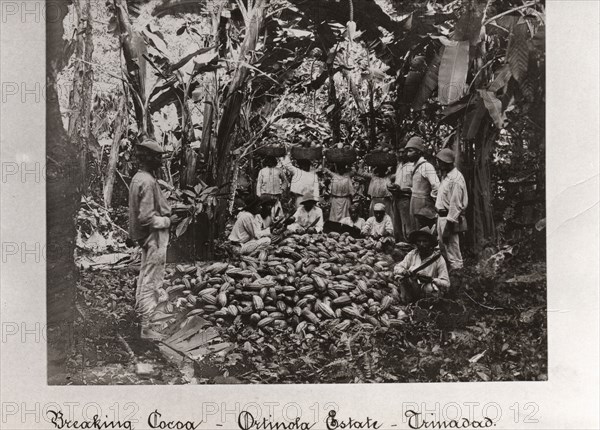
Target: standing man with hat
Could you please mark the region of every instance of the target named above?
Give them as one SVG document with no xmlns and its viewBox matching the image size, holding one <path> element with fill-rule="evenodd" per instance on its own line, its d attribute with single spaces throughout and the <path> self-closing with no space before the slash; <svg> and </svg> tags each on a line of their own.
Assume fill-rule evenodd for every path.
<svg viewBox="0 0 600 430">
<path fill-rule="evenodd" d="M 308 192 L 300 199 L 300 205 L 293 216 L 293 223 L 287 226 L 287 228 L 290 232 L 300 234 L 308 233 L 310 234 L 323 232 L 324 222 L 322 209 L 317 206 L 317 201 L 312 193 Z"/>
<path fill-rule="evenodd" d="M 162 288 L 164 278 L 166 259 L 166 253 L 169 240 L 169 228 L 171 224 L 171 209 L 159 186 L 154 174 L 161 166 L 163 150 L 155 140 L 145 136 L 136 147 L 136 155 L 139 165 L 139 169 L 132 179 L 129 192 L 129 238 L 140 245 L 142 250 L 140 272 L 137 283 L 136 296 L 136 310 L 141 320 L 141 337 L 148 339 L 159 337 L 157 333 L 151 329 L 150 321 L 152 313 L 158 304 L 166 299 L 166 293 Z"/>
<path fill-rule="evenodd" d="M 237 217 L 231 232 L 228 238 L 233 246 L 236 252 L 243 255 L 248 255 L 258 251 L 266 249 L 270 245 L 271 241 L 270 237 L 271 233 L 269 228 L 262 229 L 256 217 L 260 212 L 262 201 L 258 196 L 251 195 L 246 198 L 244 207 Z"/>
<path fill-rule="evenodd" d="M 412 181 L 414 166 L 414 162 L 406 159 L 405 148 L 401 148 L 398 155 L 398 164 L 395 175 L 394 183 L 388 187 L 392 195 L 392 217 L 396 241 L 408 241 L 409 234 L 415 229 L 414 220 L 410 212 L 410 208 Z"/>
<path fill-rule="evenodd" d="M 437 195 L 439 184 L 439 179 L 436 172 L 435 167 L 424 158 L 425 148 L 423 139 L 414 135 L 408 142 L 406 146 L 406 155 L 408 160 L 414 162 L 414 167 L 412 177 L 410 212 L 414 219 L 416 228 L 419 229 L 425 226 L 430 227 L 434 225 L 436 221 L 435 199 Z"/>
<path fill-rule="evenodd" d="M 440 249 L 448 262 L 451 270 L 463 268 L 463 261 L 460 248 L 459 237 L 459 233 L 466 231 L 466 219 L 464 215 L 468 204 L 468 196 L 465 179 L 462 174 L 455 166 L 454 152 L 450 149 L 446 148 L 440 151 L 436 156 L 437 162 L 442 175 L 442 180 L 439 187 L 435 205 L 438 214 L 437 229 L 438 238 L 440 245 Z"/>
</svg>

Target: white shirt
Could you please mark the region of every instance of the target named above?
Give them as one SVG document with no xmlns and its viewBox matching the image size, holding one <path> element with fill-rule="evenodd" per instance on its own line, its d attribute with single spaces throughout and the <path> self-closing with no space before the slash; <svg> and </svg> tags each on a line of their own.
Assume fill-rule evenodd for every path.
<svg viewBox="0 0 600 430">
<path fill-rule="evenodd" d="M 397 167 L 395 177 L 395 184 L 399 185 L 402 191 L 409 191 L 412 187 L 412 177 L 414 166 L 414 162 L 406 162 L 400 163 Z"/>
<path fill-rule="evenodd" d="M 312 193 L 314 198 L 318 200 L 320 196 L 319 189 L 319 180 L 317 174 L 313 171 L 307 172 L 293 165 L 288 155 L 282 162 L 282 167 L 293 174 L 290 183 L 290 191 L 296 194 L 303 195 L 309 192 Z"/>
<path fill-rule="evenodd" d="M 320 220 L 312 227 L 318 232 L 322 232 L 324 224 L 323 215 L 322 209 L 316 206 L 312 208 L 308 213 L 302 204 L 296 211 L 294 215 L 295 222 L 287 227 L 291 231 L 296 231 L 300 228 L 306 229 L 318 219 Z"/>
<path fill-rule="evenodd" d="M 460 216 L 466 210 L 468 203 L 468 195 L 465 180 L 461 172 L 454 168 L 443 177 L 439 187 L 435 205 L 437 209 L 444 209 L 448 210 L 447 220 L 452 222 L 457 223 Z"/>
<path fill-rule="evenodd" d="M 365 221 L 363 218 L 359 217 L 356 222 L 352 221 L 351 217 L 346 217 L 340 220 L 341 225 L 342 224 L 347 225 L 351 227 L 355 227 L 361 230 L 362 230 L 363 227 L 365 223 Z"/>
<path fill-rule="evenodd" d="M 390 216 L 386 214 L 381 222 L 377 222 L 375 216 L 368 218 L 368 219 L 361 230 L 361 234 L 371 236 L 375 234 L 382 236 L 386 233 L 389 235 L 393 235 L 393 224 Z"/>
<path fill-rule="evenodd" d="M 282 170 L 276 167 L 273 168 L 269 167 L 265 167 L 260 170 L 257 180 L 257 188 L 256 192 L 257 196 L 261 196 L 263 194 L 280 194 L 283 192 L 284 184 L 284 175 Z"/>
<path fill-rule="evenodd" d="M 419 271 L 418 273 L 433 278 L 433 282 L 437 287 L 446 288 L 450 286 L 449 278 L 446 264 L 443 257 L 440 256 L 437 260 L 425 268 Z M 402 275 L 419 267 L 423 262 L 417 249 L 414 249 L 407 254 L 403 260 L 394 267 L 393 272 L 397 275 Z"/>
<path fill-rule="evenodd" d="M 235 242 L 242 244 L 251 240 L 255 240 L 270 235 L 270 229 L 261 229 L 254 215 L 247 211 L 241 211 L 238 215 L 235 223 L 229 236 L 229 240 Z"/>
</svg>

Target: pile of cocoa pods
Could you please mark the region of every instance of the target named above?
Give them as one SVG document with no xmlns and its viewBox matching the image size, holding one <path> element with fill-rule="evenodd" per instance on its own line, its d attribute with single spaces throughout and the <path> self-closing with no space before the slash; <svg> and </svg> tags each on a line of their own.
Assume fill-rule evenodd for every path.
<svg viewBox="0 0 600 430">
<path fill-rule="evenodd" d="M 347 235 L 332 232 L 328 234 L 306 234 L 287 237 L 276 246 L 255 256 L 241 256 L 238 261 L 218 262 L 207 265 L 178 265 L 168 287 L 169 300 L 164 307 L 166 314 L 184 310 L 188 316 L 198 315 L 218 325 L 227 325 L 239 321 L 267 332 L 272 328 L 301 332 L 312 332 L 323 326 L 332 326 L 342 330 L 355 322 L 379 328 L 402 324 L 407 315 L 399 305 L 397 289 L 393 282 L 393 262 L 381 252 L 381 243 L 370 238 L 357 239 Z"/>
</svg>

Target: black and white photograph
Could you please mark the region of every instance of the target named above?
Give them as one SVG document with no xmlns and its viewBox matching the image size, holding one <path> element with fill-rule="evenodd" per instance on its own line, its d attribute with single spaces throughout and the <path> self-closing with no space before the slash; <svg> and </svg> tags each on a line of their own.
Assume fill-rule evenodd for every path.
<svg viewBox="0 0 600 430">
<path fill-rule="evenodd" d="M 539 381 L 548 380 L 546 250 L 546 138 L 545 1 L 509 0 L 400 1 L 396 0 L 74 0 L 53 2 L 57 18 L 47 24 L 47 253 L 48 385 L 280 384 Z"/>
<path fill-rule="evenodd" d="M 282 430 L 379 430 L 469 428 L 526 429 L 597 429 L 600 425 L 600 245 L 600 2 L 571 0 L 0 0 L 0 428 L 9 430 L 95 429 Z"/>
</svg>

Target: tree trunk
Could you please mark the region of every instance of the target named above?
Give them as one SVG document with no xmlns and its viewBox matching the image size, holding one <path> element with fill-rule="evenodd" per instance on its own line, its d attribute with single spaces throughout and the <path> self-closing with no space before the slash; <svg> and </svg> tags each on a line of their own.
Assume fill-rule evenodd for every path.
<svg viewBox="0 0 600 430">
<path fill-rule="evenodd" d="M 475 143 L 474 162 L 470 179 L 469 190 L 470 198 L 471 226 L 470 231 L 472 248 L 475 253 L 479 253 L 488 245 L 495 245 L 496 239 L 496 233 L 492 210 L 491 187 L 490 161 L 497 136 L 497 131 L 492 129 L 489 119 L 485 119 Z"/>
<path fill-rule="evenodd" d="M 219 124 L 217 138 L 217 172 L 225 172 L 228 162 L 228 157 L 234 143 L 231 138 L 238 121 L 240 111 L 244 95 L 242 91 L 245 83 L 249 68 L 243 64 L 239 63 L 235 71 L 232 81 L 228 87 L 227 96 L 226 100 L 223 106 L 223 113 Z M 264 22 L 266 6 L 269 0 L 257 0 L 252 10 L 250 21 L 240 50 L 239 61 L 246 61 L 246 56 L 255 50 L 259 35 L 260 30 Z M 229 181 L 228 177 L 223 178 L 224 175 L 218 175 L 222 178 L 216 182 L 221 185 Z"/>
<path fill-rule="evenodd" d="M 48 7 L 62 14 L 57 19 L 47 20 L 46 27 L 47 58 L 46 63 L 47 94 L 46 117 L 46 131 L 47 213 L 46 217 L 47 227 L 47 326 L 48 384 L 67 382 L 62 378 L 72 343 L 71 339 L 75 291 L 78 271 L 74 263 L 76 228 L 75 221 L 80 202 L 83 184 L 79 148 L 71 142 L 63 126 L 59 103 L 59 94 L 57 86 L 57 76 L 64 65 L 63 56 L 65 42 L 63 38 L 64 31 L 63 20 L 68 13 L 67 0 L 50 0 Z"/>
<path fill-rule="evenodd" d="M 143 57 L 146 52 L 146 48 L 144 40 L 132 27 L 127 7 L 126 0 L 114 0 L 114 2 L 120 33 L 120 39 L 128 75 L 128 81 L 132 90 L 131 93 L 138 129 L 140 133 L 146 133 L 151 136 L 153 135 L 153 127 L 151 122 L 149 109 L 145 109 L 146 93 L 145 89 L 146 73 L 146 61 Z"/>
<path fill-rule="evenodd" d="M 328 113 L 327 116 L 329 120 L 332 131 L 332 140 L 334 144 L 340 142 L 341 138 L 341 130 L 340 126 L 341 120 L 341 108 L 337 96 L 334 78 L 335 74 L 333 60 L 331 62 L 327 61 L 327 67 L 329 76 L 328 95 L 328 100 L 329 106 L 333 105 L 334 106 L 333 110 Z"/>
<path fill-rule="evenodd" d="M 247 29 L 240 51 L 239 57 L 240 61 L 235 71 L 227 92 L 217 133 L 217 151 L 215 163 L 213 169 L 213 176 L 216 180 L 216 184 L 221 192 L 225 192 L 226 186 L 230 185 L 230 194 L 233 195 L 235 191 L 235 184 L 231 184 L 232 171 L 230 158 L 236 138 L 235 133 L 244 96 L 243 89 L 249 68 L 240 62 L 251 60 L 245 58 L 255 49 L 265 16 L 265 11 L 269 0 L 257 0 L 252 9 Z M 224 229 L 228 210 L 228 198 L 220 198 L 218 202 L 215 216 L 217 229 L 216 235 Z"/>
<path fill-rule="evenodd" d="M 358 110 L 361 114 L 366 112 L 363 100 L 357 87 L 351 75 L 348 70 L 342 68 L 342 73 L 347 80 L 350 92 L 356 104 Z"/>
<path fill-rule="evenodd" d="M 190 111 L 187 104 L 187 91 L 184 91 L 182 95 L 182 100 L 177 104 L 177 108 L 180 118 L 181 130 L 182 128 L 181 145 L 180 162 L 181 166 L 180 171 L 180 184 L 181 188 L 192 187 L 196 184 L 196 177 L 197 155 L 195 151 L 190 147 L 190 143 L 194 140 L 194 136 L 193 125 Z"/>
<path fill-rule="evenodd" d="M 128 122 L 128 118 L 127 99 L 125 94 L 121 94 L 117 117 L 115 120 L 115 126 L 110 154 L 108 162 L 106 178 L 104 188 L 104 197 L 105 205 L 107 208 L 111 207 L 113 190 L 115 180 L 117 171 L 118 158 L 120 147 L 121 139 L 123 135 L 127 130 Z"/>
<path fill-rule="evenodd" d="M 90 120 L 93 79 L 93 71 L 91 65 L 93 50 L 91 7 L 91 0 L 74 0 L 74 7 L 78 19 L 77 38 L 75 53 L 75 70 L 69 103 L 70 111 L 68 127 L 68 133 L 73 143 L 78 146 L 81 154 L 80 161 L 85 183 L 85 177 L 88 143 L 90 136 Z"/>
<path fill-rule="evenodd" d="M 377 144 L 376 133 L 377 135 L 376 126 L 376 116 L 374 104 L 374 84 L 370 79 L 369 81 L 368 87 L 369 91 L 369 137 L 371 148 L 375 148 Z"/>
<path fill-rule="evenodd" d="M 214 110 L 213 106 L 214 100 L 212 99 L 212 95 L 208 89 L 205 94 L 202 134 L 201 141 L 200 150 L 205 162 L 208 162 L 210 154 L 211 146 L 211 142 L 213 122 L 214 115 L 213 114 Z"/>
</svg>

